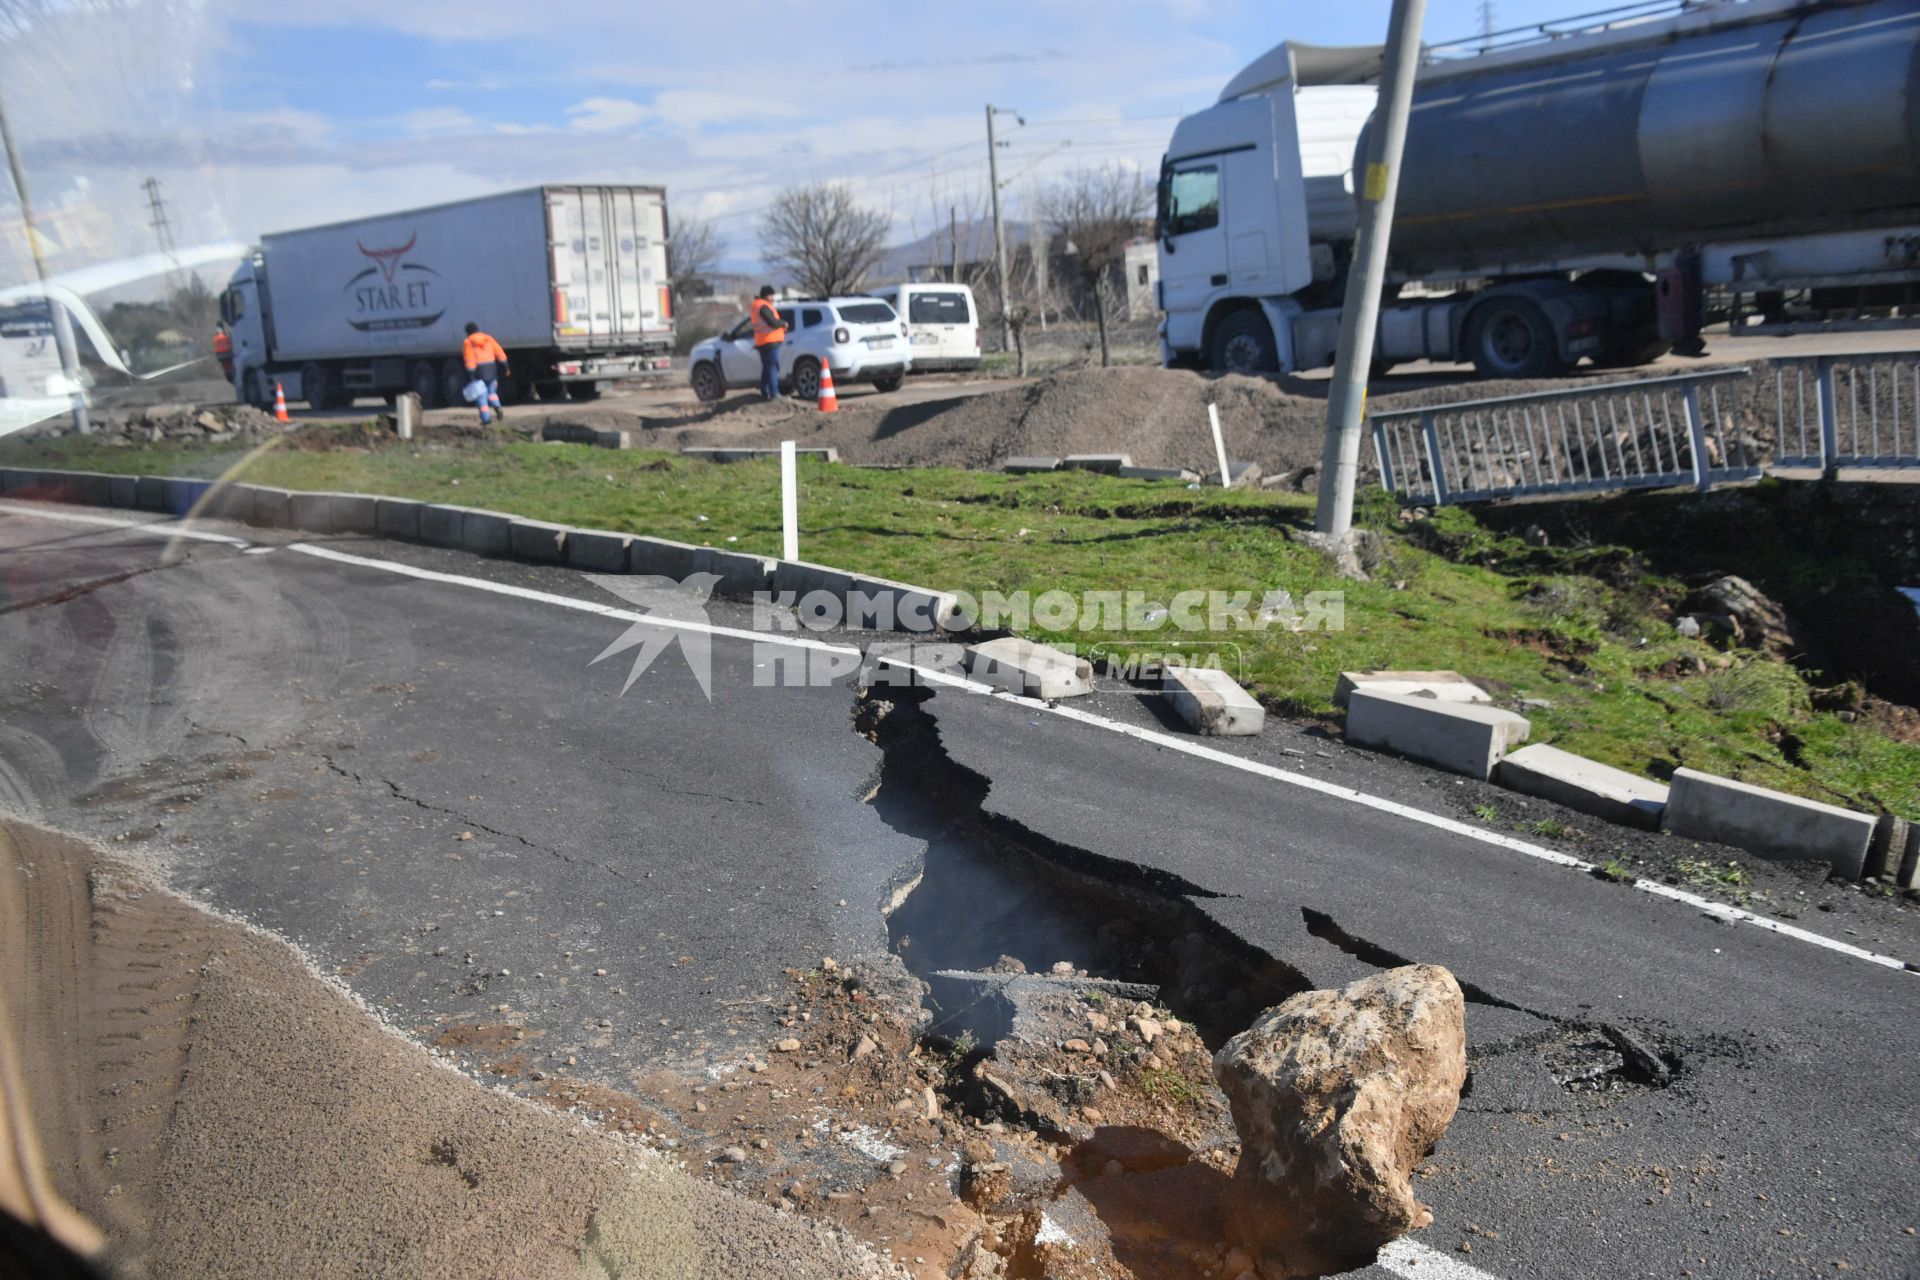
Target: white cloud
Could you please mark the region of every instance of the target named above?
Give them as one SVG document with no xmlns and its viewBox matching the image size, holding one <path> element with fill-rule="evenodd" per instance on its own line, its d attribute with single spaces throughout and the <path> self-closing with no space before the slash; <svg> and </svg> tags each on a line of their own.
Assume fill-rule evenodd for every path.
<svg viewBox="0 0 1920 1280">
<path fill-rule="evenodd" d="M 567 108 L 565 113 L 572 128 L 584 132 L 606 132 L 631 128 L 647 120 L 650 114 L 648 108 L 632 100 L 606 97 L 590 97 Z"/>
<path fill-rule="evenodd" d="M 414 137 L 425 137 L 472 131 L 480 123 L 466 112 L 457 108 L 422 108 L 404 113 L 397 118 L 401 127 Z"/>
</svg>

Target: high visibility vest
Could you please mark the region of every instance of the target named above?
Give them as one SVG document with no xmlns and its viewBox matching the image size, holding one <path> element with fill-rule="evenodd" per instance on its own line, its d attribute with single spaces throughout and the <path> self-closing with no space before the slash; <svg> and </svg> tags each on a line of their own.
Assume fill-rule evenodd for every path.
<svg viewBox="0 0 1920 1280">
<path fill-rule="evenodd" d="M 482 332 L 469 335 L 463 341 L 463 356 L 466 369 L 471 371 L 481 364 L 490 362 L 505 363 L 506 355 L 494 338 Z"/>
<path fill-rule="evenodd" d="M 772 302 L 766 299 L 755 299 L 751 305 L 750 312 L 752 318 L 755 346 L 761 346 L 783 342 L 786 334 L 786 328 Z"/>
<path fill-rule="evenodd" d="M 223 330 L 216 330 L 213 339 L 213 350 L 216 356 L 224 357 L 231 355 L 232 347 L 230 336 Z"/>
</svg>

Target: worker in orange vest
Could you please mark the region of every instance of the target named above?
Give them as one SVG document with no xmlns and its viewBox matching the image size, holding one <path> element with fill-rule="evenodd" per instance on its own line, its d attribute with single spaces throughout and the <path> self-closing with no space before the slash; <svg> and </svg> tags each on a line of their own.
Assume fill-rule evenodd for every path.
<svg viewBox="0 0 1920 1280">
<path fill-rule="evenodd" d="M 762 372 L 760 390 L 764 400 L 773 400 L 779 396 L 779 352 L 786 335 L 786 326 L 772 300 L 775 291 L 772 285 L 763 285 L 750 307 L 754 344 L 761 363 Z"/>
<path fill-rule="evenodd" d="M 233 382 L 234 372 L 234 364 L 231 338 L 225 327 L 221 325 L 214 333 L 212 347 L 213 353 L 225 379 L 229 382 Z"/>
<path fill-rule="evenodd" d="M 494 338 L 481 330 L 476 323 L 469 322 L 465 327 L 466 336 L 462 345 L 464 363 L 469 376 L 469 387 L 475 382 L 484 383 L 484 389 L 475 401 L 482 425 L 490 424 L 495 414 L 504 419 L 504 413 L 498 393 L 498 381 L 507 371 L 507 355 Z"/>
</svg>

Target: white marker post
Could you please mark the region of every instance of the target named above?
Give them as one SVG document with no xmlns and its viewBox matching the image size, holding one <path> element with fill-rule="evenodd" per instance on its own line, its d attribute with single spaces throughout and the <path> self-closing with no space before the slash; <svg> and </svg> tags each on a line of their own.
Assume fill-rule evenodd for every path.
<svg viewBox="0 0 1920 1280">
<path fill-rule="evenodd" d="M 790 439 L 781 443 L 782 518 L 783 526 L 783 558 L 789 561 L 800 560 L 797 514 L 797 484 L 796 443 Z"/>
<path fill-rule="evenodd" d="M 1207 407 L 1219 469 L 1220 480 L 1222 488 L 1230 488 L 1231 482 L 1228 466 L 1228 459 L 1224 444 L 1221 426 L 1216 405 L 1210 401 Z"/>
</svg>

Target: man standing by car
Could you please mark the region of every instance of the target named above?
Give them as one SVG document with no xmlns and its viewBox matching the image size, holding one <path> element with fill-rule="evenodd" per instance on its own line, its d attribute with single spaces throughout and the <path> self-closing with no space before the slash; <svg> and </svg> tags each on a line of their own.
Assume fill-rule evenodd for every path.
<svg viewBox="0 0 1920 1280">
<path fill-rule="evenodd" d="M 465 327 L 466 336 L 463 342 L 463 359 L 469 378 L 469 385 L 476 381 L 484 384 L 484 391 L 475 402 L 483 425 L 490 424 L 493 415 L 505 417 L 498 393 L 498 381 L 507 371 L 507 359 L 504 351 L 492 336 L 482 331 L 476 323 L 468 322 Z"/>
<path fill-rule="evenodd" d="M 775 291 L 772 285 L 763 285 L 750 307 L 755 349 L 761 361 L 761 377 L 760 390 L 764 400 L 773 400 L 779 396 L 779 352 L 786 335 L 786 326 L 772 300 Z"/>
</svg>

